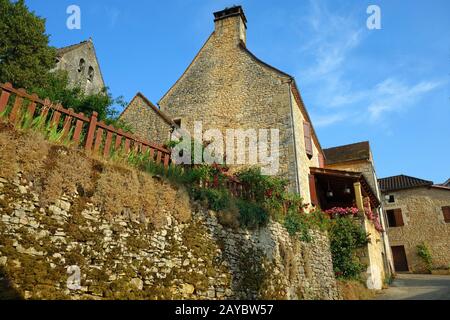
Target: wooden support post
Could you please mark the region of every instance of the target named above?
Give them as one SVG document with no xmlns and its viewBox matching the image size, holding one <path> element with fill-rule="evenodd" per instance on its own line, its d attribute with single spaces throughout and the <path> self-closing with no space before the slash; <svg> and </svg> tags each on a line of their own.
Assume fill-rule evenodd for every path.
<svg viewBox="0 0 450 320">
<path fill-rule="evenodd" d="M 96 155 L 99 151 L 103 141 L 103 129 L 99 128 L 97 128 L 97 131 L 95 139 L 94 150 L 94 152 Z"/>
<path fill-rule="evenodd" d="M 116 132 L 118 132 L 116 136 L 116 142 L 115 140 L 114 150 L 116 153 L 120 151 L 120 149 L 122 142 L 122 135 L 123 133 L 121 129 L 120 129 Z"/>
<path fill-rule="evenodd" d="M 113 132 L 114 128 L 111 126 L 109 126 L 107 132 L 105 143 L 104 152 L 104 157 L 109 157 L 110 155 L 111 144 L 112 142 Z"/>
<path fill-rule="evenodd" d="M 93 112 L 93 113 L 90 120 L 89 125 L 85 147 L 86 152 L 87 151 L 91 151 L 92 149 L 93 144 L 94 140 L 94 137 L 97 125 L 97 120 L 98 114 L 97 112 Z"/>
<path fill-rule="evenodd" d="M 11 111 L 9 118 L 12 123 L 14 123 L 18 120 L 17 118 L 20 114 L 20 110 L 22 106 L 23 102 L 23 96 L 26 92 L 25 89 L 19 89 L 20 94 L 17 94 L 15 100 L 15 102 Z"/>
<path fill-rule="evenodd" d="M 84 123 L 82 120 L 78 120 L 76 121 L 75 130 L 73 136 L 73 140 L 77 147 L 80 143 L 81 134 Z M 79 114 L 82 115 L 82 113 Z"/>
<path fill-rule="evenodd" d="M 360 182 L 355 182 L 354 185 L 355 197 L 357 208 L 362 212 L 364 212 L 364 205 L 362 193 L 361 184 Z"/>
<path fill-rule="evenodd" d="M 171 154 L 165 154 L 164 159 L 164 167 L 167 173 L 169 167 L 170 155 Z"/>
<path fill-rule="evenodd" d="M 11 93 L 10 92 L 3 89 L 0 98 L 0 113 L 1 113 L 6 109 L 9 99 Z M 12 87 L 11 83 L 7 83 L 3 86 L 11 89 Z"/>
<path fill-rule="evenodd" d="M 38 98 L 37 94 L 34 94 L 32 95 L 33 99 L 30 103 L 28 107 L 28 115 L 31 120 L 33 119 L 37 104 L 36 104 L 35 100 L 39 99 Z"/>
</svg>

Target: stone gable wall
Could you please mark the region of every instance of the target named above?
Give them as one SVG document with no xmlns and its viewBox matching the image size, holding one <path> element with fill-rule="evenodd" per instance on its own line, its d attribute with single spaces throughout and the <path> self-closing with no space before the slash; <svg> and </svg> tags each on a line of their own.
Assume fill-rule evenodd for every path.
<svg viewBox="0 0 450 320">
<path fill-rule="evenodd" d="M 162 145 L 170 140 L 171 126 L 158 115 L 140 96 L 136 96 L 130 103 L 129 105 L 121 115 L 119 119 L 125 122 L 132 127 L 133 133 L 148 141 L 150 141 Z"/>
<path fill-rule="evenodd" d="M 290 77 L 265 66 L 239 45 L 240 32 L 238 21 L 240 16 L 219 21 L 221 25 L 216 25 L 216 30 L 210 37 L 189 67 L 177 82 L 159 102 L 162 111 L 174 118 L 182 118 L 182 127 L 192 132 L 195 121 L 201 121 L 203 125 L 203 130 L 214 128 L 221 130 L 225 136 L 225 129 L 266 129 L 275 128 L 280 130 L 280 166 L 279 175 L 289 180 L 291 188 L 294 191 L 298 174 L 301 192 L 307 203 L 310 199 L 307 178 L 310 166 L 319 166 L 317 155 L 317 145 L 315 150 L 316 156 L 311 160 L 307 159 L 304 148 L 303 127 L 303 117 L 295 104 L 290 87 Z M 295 153 L 293 131 L 293 125 L 295 125 L 297 144 L 297 152 L 299 156 L 297 168 Z M 294 110 L 294 116 L 291 112 L 291 103 Z"/>
<path fill-rule="evenodd" d="M 60 61 L 57 65 L 56 69 L 60 70 L 64 70 L 68 72 L 69 84 L 74 85 L 79 85 L 88 94 L 95 94 L 101 92 L 105 86 L 101 73 L 100 67 L 96 56 L 94 47 L 92 43 L 86 43 L 86 44 L 67 52 L 61 57 Z M 94 77 L 92 82 L 88 80 L 88 70 L 91 65 L 94 69 Z M 84 59 L 86 63 L 84 72 L 79 72 L 79 64 L 81 59 Z"/>
</svg>

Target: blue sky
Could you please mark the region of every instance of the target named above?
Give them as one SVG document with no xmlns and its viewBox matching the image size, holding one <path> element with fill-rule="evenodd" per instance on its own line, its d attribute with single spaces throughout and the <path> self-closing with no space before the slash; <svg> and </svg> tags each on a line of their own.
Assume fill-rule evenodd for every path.
<svg viewBox="0 0 450 320">
<path fill-rule="evenodd" d="M 419 0 L 277 1 L 177 0 L 173 1 L 115 0 L 60 0 L 56 1 L 26 0 L 27 5 L 39 15 L 47 19 L 47 30 L 51 37 L 51 45 L 60 47 L 93 38 L 105 80 L 114 96 L 123 95 L 128 102 L 139 90 L 156 103 L 183 72 L 214 28 L 212 13 L 234 4 L 242 4 L 248 20 L 247 47 L 261 59 L 295 77 L 323 147 L 327 147 L 369 140 L 374 154 L 378 175 L 382 177 L 400 174 L 412 175 L 439 183 L 450 177 L 450 18 L 450 0 Z M 71 3 L 81 7 L 82 21 L 81 30 L 66 29 L 66 9 Z M 366 28 L 367 8 L 372 3 L 381 8 L 381 30 L 370 30 Z"/>
</svg>

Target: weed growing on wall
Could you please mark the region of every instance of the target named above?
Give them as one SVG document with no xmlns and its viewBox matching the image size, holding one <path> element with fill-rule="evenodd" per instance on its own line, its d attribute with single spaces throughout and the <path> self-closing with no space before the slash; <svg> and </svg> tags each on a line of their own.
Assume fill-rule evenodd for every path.
<svg viewBox="0 0 450 320">
<path fill-rule="evenodd" d="M 433 259 L 430 251 L 428 247 L 425 242 L 424 242 L 416 246 L 417 250 L 417 253 L 424 263 L 425 264 L 428 271 L 431 272 L 431 271 L 433 264 Z"/>
</svg>

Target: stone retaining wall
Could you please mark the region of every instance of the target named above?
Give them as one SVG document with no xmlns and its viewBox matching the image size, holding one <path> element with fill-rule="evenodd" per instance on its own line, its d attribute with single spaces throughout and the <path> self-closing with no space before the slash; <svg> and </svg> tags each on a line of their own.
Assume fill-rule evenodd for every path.
<svg viewBox="0 0 450 320">
<path fill-rule="evenodd" d="M 257 231 L 232 230 L 224 228 L 218 222 L 215 213 L 204 209 L 197 203 L 192 204 L 192 216 L 189 221 L 179 222 L 168 209 L 165 213 L 166 221 L 156 230 L 145 216 L 129 212 L 114 216 L 108 215 L 85 198 L 75 193 L 69 195 L 65 194 L 55 202 L 48 205 L 41 205 L 39 194 L 33 190 L 33 184 L 27 181 L 20 174 L 13 180 L 0 179 L 0 298 L 53 299 L 219 299 L 241 298 L 262 299 L 339 299 L 333 272 L 328 237 L 314 231 L 312 243 L 303 243 L 289 236 L 281 225 L 271 222 L 268 226 Z M 68 289 L 67 282 L 70 275 L 66 271 L 70 265 L 80 269 L 81 285 L 77 291 Z"/>
</svg>

